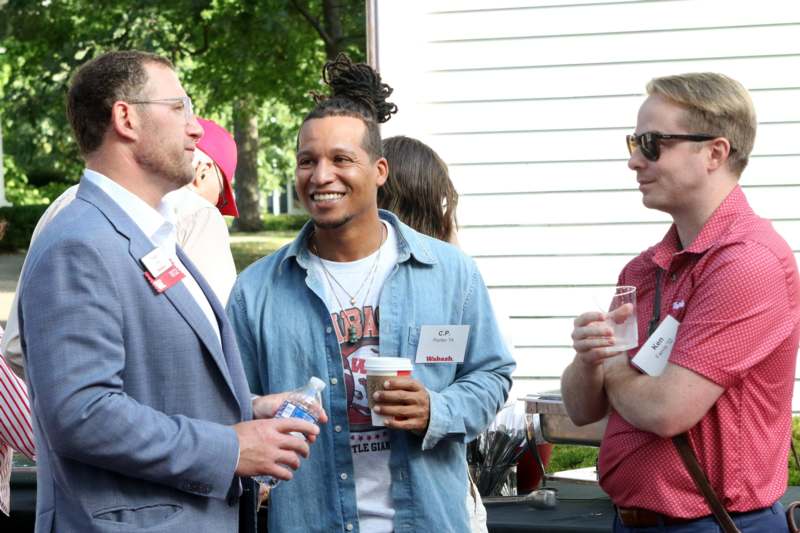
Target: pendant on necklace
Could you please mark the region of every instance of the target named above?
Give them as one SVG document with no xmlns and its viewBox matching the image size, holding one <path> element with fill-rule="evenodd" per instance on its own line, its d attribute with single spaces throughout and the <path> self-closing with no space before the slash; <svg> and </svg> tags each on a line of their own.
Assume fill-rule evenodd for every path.
<svg viewBox="0 0 800 533">
<path fill-rule="evenodd" d="M 353 344 L 357 343 L 359 339 L 359 336 L 357 335 L 356 328 L 354 325 L 350 325 L 348 329 L 348 343 Z"/>
<path fill-rule="evenodd" d="M 355 297 L 351 297 L 350 300 L 351 305 L 354 305 L 355 306 L 356 301 Z"/>
</svg>

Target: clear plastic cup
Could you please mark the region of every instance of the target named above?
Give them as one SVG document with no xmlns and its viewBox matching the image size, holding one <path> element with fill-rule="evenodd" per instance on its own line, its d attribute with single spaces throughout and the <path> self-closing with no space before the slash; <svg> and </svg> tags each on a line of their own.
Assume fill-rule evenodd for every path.
<svg viewBox="0 0 800 533">
<path fill-rule="evenodd" d="M 605 322 L 614 330 L 615 344 L 604 349 L 607 353 L 618 352 L 634 349 L 638 346 L 638 328 L 636 312 L 636 286 L 616 286 L 608 310 Z"/>
</svg>

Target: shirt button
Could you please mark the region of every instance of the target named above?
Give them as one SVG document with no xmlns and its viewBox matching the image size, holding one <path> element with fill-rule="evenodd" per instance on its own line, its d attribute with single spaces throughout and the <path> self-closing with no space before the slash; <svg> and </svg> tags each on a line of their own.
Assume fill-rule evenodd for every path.
<svg viewBox="0 0 800 533">
<path fill-rule="evenodd" d="M 330 380 L 330 383 L 333 385 L 337 385 L 338 383 L 338 379 L 336 377 L 332 377 Z"/>
<path fill-rule="evenodd" d="M 348 476 L 346 472 L 345 474 L 344 472 L 340 474 L 340 478 L 343 480 L 347 480 Z"/>
<path fill-rule="evenodd" d="M 674 272 L 671 276 L 671 279 L 674 283 L 677 279 L 677 274 L 675 273 Z"/>
<path fill-rule="evenodd" d="M 348 531 L 352 531 L 354 527 L 352 523 L 347 523 L 345 527 L 346 530 Z"/>
<path fill-rule="evenodd" d="M 334 431 L 337 432 L 337 433 L 342 431 L 342 427 L 340 425 L 336 425 L 334 428 Z"/>
<path fill-rule="evenodd" d="M 330 334 L 332 331 L 332 327 L 328 326 L 327 328 L 326 326 L 326 333 Z"/>
</svg>

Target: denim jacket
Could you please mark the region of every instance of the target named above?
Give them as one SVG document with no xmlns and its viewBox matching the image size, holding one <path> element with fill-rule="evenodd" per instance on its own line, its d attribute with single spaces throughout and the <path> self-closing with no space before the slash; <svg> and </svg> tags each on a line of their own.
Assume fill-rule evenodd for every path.
<svg viewBox="0 0 800 533">
<path fill-rule="evenodd" d="M 467 485 L 464 445 L 488 425 L 507 398 L 515 363 L 501 337 L 484 283 L 473 260 L 451 245 L 417 233 L 386 211 L 379 215 L 393 225 L 398 234 L 399 260 L 385 283 L 379 301 L 380 355 L 415 359 L 421 325 L 471 325 L 464 363 L 415 364 L 412 376 L 424 384 L 430 395 L 430 424 L 424 437 L 403 430 L 391 430 L 391 493 L 396 510 L 394 532 L 464 532 L 469 530 L 465 501 Z M 236 333 L 251 391 L 259 395 L 290 390 L 303 386 L 311 376 L 318 376 L 329 384 L 323 392 L 323 405 L 329 417 L 310 453 L 292 480 L 277 486 L 270 496 L 269 532 L 359 532 L 341 353 L 328 311 L 322 298 L 324 281 L 308 268 L 311 256 L 305 244 L 313 227 L 310 221 L 293 242 L 250 266 L 239 276 L 228 305 L 228 313 Z"/>
</svg>

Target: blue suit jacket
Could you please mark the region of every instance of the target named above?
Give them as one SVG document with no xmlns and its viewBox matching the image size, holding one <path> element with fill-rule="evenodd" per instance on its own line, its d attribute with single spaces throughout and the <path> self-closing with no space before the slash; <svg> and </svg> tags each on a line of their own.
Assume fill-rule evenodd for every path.
<svg viewBox="0 0 800 533">
<path fill-rule="evenodd" d="M 38 461 L 36 532 L 138 531 L 191 533 L 237 531 L 239 483 L 233 475 L 238 457 L 238 440 L 230 425 L 252 418 L 249 392 L 231 328 L 217 297 L 181 251 L 178 256 L 198 282 L 215 312 L 222 338 L 221 346 L 209 322 L 182 282 L 157 295 L 146 280 L 140 259 L 155 247 L 123 210 L 95 185 L 83 179 L 75 200 L 48 225 L 32 246 L 22 275 L 20 317 L 22 340 L 34 416 Z"/>
</svg>

